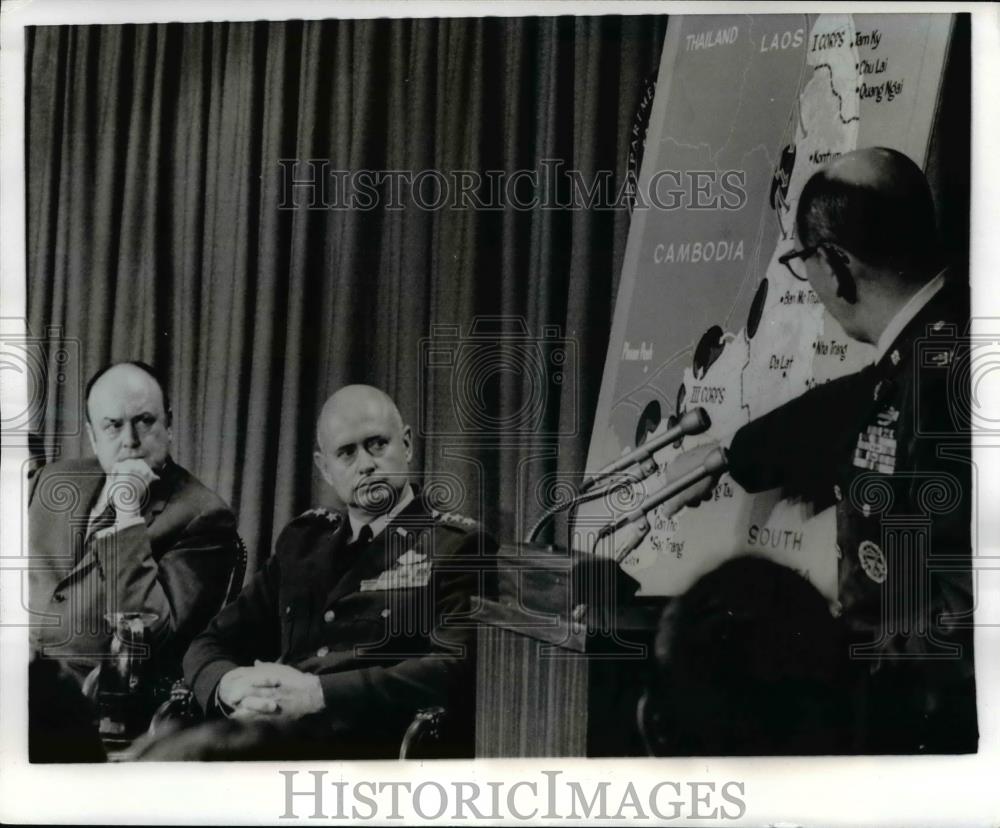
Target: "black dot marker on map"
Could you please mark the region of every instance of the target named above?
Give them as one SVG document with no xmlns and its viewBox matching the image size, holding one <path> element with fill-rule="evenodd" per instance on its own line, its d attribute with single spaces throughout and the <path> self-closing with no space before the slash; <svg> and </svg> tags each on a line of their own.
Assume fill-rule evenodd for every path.
<svg viewBox="0 0 1000 828">
<path fill-rule="evenodd" d="M 749 311 L 746 329 L 748 340 L 753 338 L 757 332 L 762 315 L 769 287 L 768 280 L 764 278 L 758 288 L 753 300 Z"/>
<path fill-rule="evenodd" d="M 693 371 L 696 379 L 702 379 L 713 363 L 719 358 L 724 348 L 722 327 L 714 324 L 701 338 L 695 350 L 693 361 Z"/>
<path fill-rule="evenodd" d="M 637 424 L 635 436 L 635 446 L 638 447 L 644 444 L 649 436 L 658 428 L 662 416 L 660 402 L 654 399 L 647 404 L 641 415 Z"/>
</svg>

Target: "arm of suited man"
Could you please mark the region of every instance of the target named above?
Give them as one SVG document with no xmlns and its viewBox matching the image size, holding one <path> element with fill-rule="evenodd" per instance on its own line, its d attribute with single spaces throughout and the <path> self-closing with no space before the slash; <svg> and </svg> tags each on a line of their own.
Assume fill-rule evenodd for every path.
<svg viewBox="0 0 1000 828">
<path fill-rule="evenodd" d="M 252 665 L 257 660 L 281 662 L 318 677 L 327 713 L 332 719 L 356 725 L 366 721 L 382 726 L 408 721 L 418 707 L 449 703 L 471 674 L 475 626 L 460 617 L 471 612 L 471 596 L 480 588 L 484 563 L 495 543 L 480 532 L 452 532 L 435 554 L 429 591 L 426 629 L 396 629 L 388 622 L 373 634 L 371 620 L 390 592 L 354 591 L 337 607 L 345 626 L 324 625 L 322 609 L 314 602 L 303 614 L 297 606 L 302 584 L 312 570 L 301 554 L 303 542 L 292 525 L 281 534 L 273 557 L 235 602 L 222 611 L 192 645 L 185 659 L 185 675 L 202 709 L 213 710 L 219 681 L 231 670 Z M 330 585 L 312 584 L 318 602 Z M 421 589 L 390 591 L 417 599 Z M 415 620 L 421 611 L 417 604 L 408 604 Z M 397 617 L 407 614 L 400 606 Z"/>
<path fill-rule="evenodd" d="M 94 539 L 95 553 L 105 580 L 108 605 L 113 611 L 154 613 L 157 617 L 149 631 L 151 643 L 159 658 L 180 659 L 188 643 L 206 625 L 223 601 L 238 548 L 235 519 L 230 511 L 220 504 L 211 506 L 193 516 L 183 516 L 184 526 L 176 530 L 161 553 L 157 555 L 145 524 L 137 523 Z"/>
<path fill-rule="evenodd" d="M 82 494 L 72 501 L 87 506 L 85 484 L 99 487 L 103 474 L 91 461 L 66 461 L 42 467 L 32 478 L 29 499 L 29 542 L 32 558 L 49 558 L 53 568 L 44 568 L 32 579 L 32 607 L 46 614 L 62 614 L 62 625 L 50 629 L 65 631 L 84 621 L 89 629 L 101 629 L 100 617 L 109 612 L 147 612 L 157 615 L 148 632 L 157 659 L 177 663 L 194 635 L 205 626 L 222 603 L 239 546 L 235 517 L 220 498 L 178 467 L 167 488 L 160 493 L 160 505 L 152 516 L 95 533 L 73 560 L 76 526 L 84 524 L 87 517 L 59 498 L 71 490 Z M 106 647 L 106 640 L 84 635 L 70 641 L 71 649 Z M 46 645 L 62 646 L 51 640 Z"/>
</svg>

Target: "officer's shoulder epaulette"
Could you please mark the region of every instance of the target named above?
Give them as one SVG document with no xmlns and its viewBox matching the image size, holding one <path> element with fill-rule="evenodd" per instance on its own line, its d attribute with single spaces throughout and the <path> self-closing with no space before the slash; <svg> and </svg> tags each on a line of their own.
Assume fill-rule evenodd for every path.
<svg viewBox="0 0 1000 828">
<path fill-rule="evenodd" d="M 432 510 L 431 514 L 437 524 L 465 531 L 476 531 L 480 529 L 480 523 L 472 518 L 453 512 L 443 512 L 436 510 Z"/>
<path fill-rule="evenodd" d="M 304 512 L 293 519 L 288 526 L 320 522 L 324 523 L 332 527 L 338 526 L 343 519 L 343 515 L 337 512 L 332 511 L 322 507 L 315 507 Z"/>
</svg>

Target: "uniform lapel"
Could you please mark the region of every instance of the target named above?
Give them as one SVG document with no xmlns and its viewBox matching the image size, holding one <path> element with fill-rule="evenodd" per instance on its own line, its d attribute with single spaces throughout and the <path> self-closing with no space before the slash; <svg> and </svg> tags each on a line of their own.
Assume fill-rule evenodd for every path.
<svg viewBox="0 0 1000 828">
<path fill-rule="evenodd" d="M 78 561 L 62 580 L 67 581 L 82 574 L 96 563 L 91 536 L 88 532 L 90 514 L 103 487 L 106 476 L 94 476 L 84 478 L 81 487 L 81 504 L 86 504 L 81 530 L 75 533 L 74 560 Z M 169 459 L 160 474 L 160 479 L 151 484 L 148 504 L 143 516 L 148 529 L 163 511 L 175 489 L 178 467 Z M 83 553 L 79 556 L 80 544 L 83 548 Z M 82 517 L 78 513 L 77 520 Z"/>
<path fill-rule="evenodd" d="M 332 535 L 317 549 L 317 554 L 308 557 L 309 574 L 313 579 L 316 589 L 322 593 L 321 604 L 329 604 L 338 597 L 339 589 L 344 582 L 344 564 L 342 557 L 347 551 L 347 542 L 351 533 L 350 522 L 345 515 Z"/>
<path fill-rule="evenodd" d="M 914 363 L 916 346 L 921 339 L 939 331 L 944 332 L 946 326 L 950 325 L 957 328 L 951 334 L 955 338 L 967 335 L 967 331 L 959 326 L 961 319 L 968 320 L 967 306 L 958 293 L 958 289 L 953 285 L 946 283 L 909 322 L 890 345 L 875 367 L 880 377 L 900 374 L 905 367 Z"/>
<path fill-rule="evenodd" d="M 427 522 L 427 511 L 425 502 L 418 494 L 414 499 L 386 528 L 382 535 L 384 539 L 380 562 L 381 566 L 375 573 L 375 577 L 382 572 L 394 568 L 398 559 L 414 546 L 415 535 Z"/>
<path fill-rule="evenodd" d="M 370 574 L 373 569 L 380 572 L 378 568 L 383 558 L 383 547 L 386 535 L 385 531 L 375 538 L 363 549 L 352 548 L 348 542 L 351 531 L 349 521 L 345 520 L 346 530 L 335 554 L 342 556 L 351 556 L 352 560 L 333 560 L 335 574 L 340 572 L 326 599 L 327 604 L 333 603 L 346 595 L 358 590 L 361 580 L 375 576 Z"/>
<path fill-rule="evenodd" d="M 171 497 L 177 489 L 177 479 L 180 473 L 176 464 L 169 457 L 160 474 L 160 480 L 154 481 L 150 488 L 150 499 L 147 509 L 143 515 L 148 529 L 164 510 Z"/>
<path fill-rule="evenodd" d="M 91 512 L 103 487 L 105 479 L 103 474 L 88 473 L 80 475 L 77 485 L 80 493 L 79 505 L 77 509 L 67 514 L 63 528 L 64 536 L 72 539 L 70 552 L 72 561 L 62 575 L 60 585 L 92 565 L 94 561 L 93 554 L 88 550 L 86 541 Z M 94 462 L 95 471 L 100 467 Z"/>
<path fill-rule="evenodd" d="M 349 593 L 358 591 L 361 581 L 376 578 L 383 572 L 393 567 L 397 558 L 401 556 L 409 547 L 397 536 L 399 529 L 413 530 L 426 511 L 421 497 L 417 496 L 405 507 L 365 549 L 356 552 L 347 549 L 346 539 L 350 532 L 349 521 L 345 520 L 347 531 L 338 553 L 357 554 L 357 559 L 347 565 L 348 567 L 336 581 L 325 602 L 331 604 Z"/>
<path fill-rule="evenodd" d="M 854 470 L 865 469 L 864 460 L 859 460 L 857 454 L 862 439 L 868 443 L 878 440 L 876 421 L 880 414 L 895 406 L 898 417 L 901 395 L 910 393 L 920 367 L 916 351 L 922 339 L 949 325 L 955 326 L 961 317 L 961 304 L 954 288 L 946 284 L 910 321 L 891 343 L 879 361 L 869 368 L 872 378 L 870 399 L 861 411 L 856 427 L 857 441 L 851 452 Z M 898 426 L 913 428 L 911 423 L 896 423 L 894 440 L 899 441 Z M 963 336 L 964 330 L 954 330 L 954 337 Z M 871 428 L 876 428 L 876 437 L 868 433 Z M 892 454 L 902 450 L 897 444 Z"/>
</svg>

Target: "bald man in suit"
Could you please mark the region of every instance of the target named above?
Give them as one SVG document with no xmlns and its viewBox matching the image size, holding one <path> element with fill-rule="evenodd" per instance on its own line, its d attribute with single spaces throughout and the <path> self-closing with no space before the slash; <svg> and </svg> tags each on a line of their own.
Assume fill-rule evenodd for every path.
<svg viewBox="0 0 1000 828">
<path fill-rule="evenodd" d="M 87 384 L 87 431 L 96 458 L 54 462 L 41 468 L 33 480 L 29 503 L 29 608 L 32 614 L 32 644 L 45 657 L 57 659 L 80 683 L 110 652 L 113 630 L 106 616 L 117 611 L 149 614 L 150 678 L 166 681 L 180 676 L 180 660 L 190 640 L 206 625 L 223 601 L 239 545 L 235 518 L 223 500 L 170 458 L 172 437 L 170 409 L 164 390 L 152 368 L 142 363 L 119 363 L 103 369 Z"/>
</svg>

